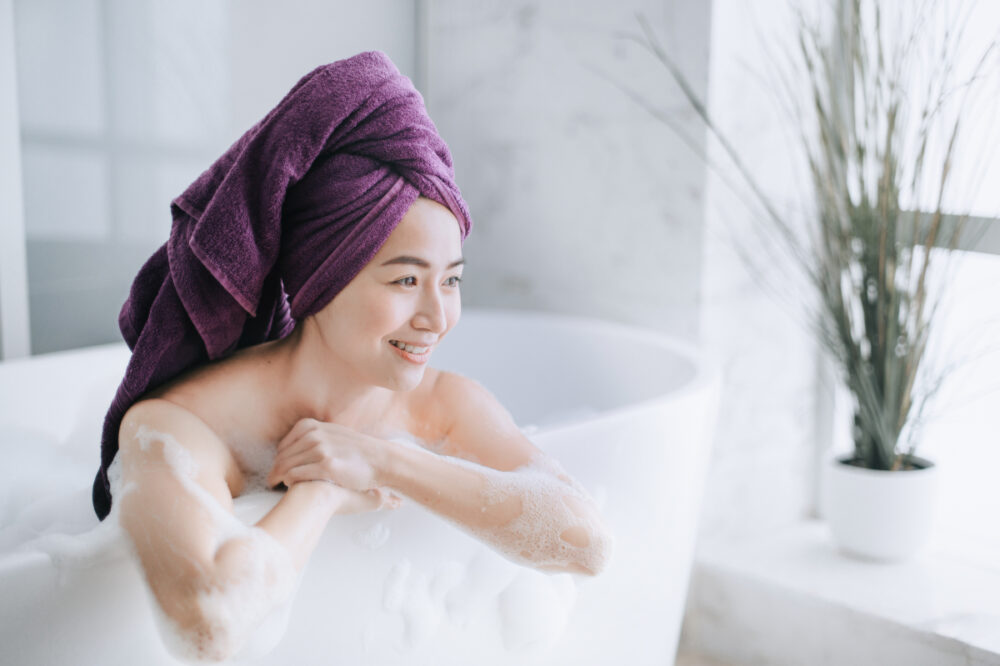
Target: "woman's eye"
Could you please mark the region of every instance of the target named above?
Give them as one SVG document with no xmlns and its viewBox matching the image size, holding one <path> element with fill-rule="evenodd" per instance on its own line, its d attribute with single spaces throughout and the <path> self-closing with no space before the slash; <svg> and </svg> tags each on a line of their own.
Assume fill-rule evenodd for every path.
<svg viewBox="0 0 1000 666">
<path fill-rule="evenodd" d="M 414 286 L 416 282 L 416 278 L 413 276 L 408 276 L 395 281 L 394 284 L 399 284 L 403 286 Z M 463 280 L 458 276 L 452 276 L 444 282 L 449 286 L 457 286 Z"/>
</svg>

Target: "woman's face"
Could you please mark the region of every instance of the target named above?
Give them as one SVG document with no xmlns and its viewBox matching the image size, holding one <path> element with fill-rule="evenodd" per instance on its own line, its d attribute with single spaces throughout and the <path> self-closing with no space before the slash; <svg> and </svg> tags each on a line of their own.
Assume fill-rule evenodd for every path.
<svg viewBox="0 0 1000 666">
<path fill-rule="evenodd" d="M 375 256 L 331 302 L 316 315 L 325 346 L 355 372 L 359 381 L 395 390 L 411 390 L 419 384 L 434 348 L 457 322 L 461 311 L 459 282 L 462 274 L 462 249 L 459 223 L 449 209 L 432 200 L 421 197 L 416 200 Z M 398 345 L 412 345 L 412 351 L 401 350 Z"/>
</svg>

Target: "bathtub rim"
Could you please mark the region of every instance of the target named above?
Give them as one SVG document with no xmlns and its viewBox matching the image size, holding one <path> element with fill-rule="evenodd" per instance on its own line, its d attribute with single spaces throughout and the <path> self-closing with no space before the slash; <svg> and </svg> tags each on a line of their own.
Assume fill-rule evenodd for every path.
<svg viewBox="0 0 1000 666">
<path fill-rule="evenodd" d="M 609 333 L 668 351 L 691 363 L 694 371 L 690 379 L 674 389 L 631 403 L 598 411 L 591 415 L 579 417 L 537 427 L 533 434 L 539 434 L 571 428 L 583 423 L 616 419 L 658 407 L 705 392 L 718 391 L 722 379 L 721 364 L 717 356 L 697 345 L 653 329 L 590 315 L 569 314 L 519 308 L 476 306 L 463 310 L 463 316 L 467 314 L 503 317 L 510 316 L 546 323 L 551 322 L 556 324 L 586 326 L 599 332 Z"/>
<path fill-rule="evenodd" d="M 691 364 L 694 373 L 686 382 L 671 390 L 631 403 L 597 411 L 592 414 L 534 427 L 533 435 L 563 430 L 587 422 L 621 418 L 634 413 L 656 408 L 701 392 L 718 390 L 722 379 L 721 364 L 717 356 L 700 346 L 654 329 L 591 315 L 570 314 L 524 308 L 485 306 L 472 306 L 463 309 L 463 316 L 516 319 L 573 327 L 587 327 L 595 331 L 625 338 L 627 342 L 646 344 L 672 353 Z M 110 354 L 128 350 L 129 359 L 132 353 L 124 340 L 115 342 L 44 353 L 0 362 L 0 369 L 35 362 L 57 362 L 61 359 L 79 354 Z M 534 424 L 518 423 L 521 428 Z"/>
</svg>

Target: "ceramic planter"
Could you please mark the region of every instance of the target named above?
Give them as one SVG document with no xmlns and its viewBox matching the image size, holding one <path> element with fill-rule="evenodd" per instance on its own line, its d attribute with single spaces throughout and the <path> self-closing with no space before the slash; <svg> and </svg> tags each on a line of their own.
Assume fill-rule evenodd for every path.
<svg viewBox="0 0 1000 666">
<path fill-rule="evenodd" d="M 865 559 L 890 562 L 903 561 L 916 555 L 929 541 L 937 511 L 939 469 L 933 462 L 916 456 L 909 459 L 918 469 L 899 471 L 872 470 L 847 464 L 854 454 L 842 454 L 829 458 L 824 468 L 823 497 L 823 511 L 835 542 L 841 551 L 849 555 Z"/>
</svg>

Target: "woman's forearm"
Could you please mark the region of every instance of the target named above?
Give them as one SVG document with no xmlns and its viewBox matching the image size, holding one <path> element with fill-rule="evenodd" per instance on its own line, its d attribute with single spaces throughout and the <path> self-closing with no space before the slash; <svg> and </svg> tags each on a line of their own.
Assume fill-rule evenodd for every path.
<svg viewBox="0 0 1000 666">
<path fill-rule="evenodd" d="M 612 542 L 591 499 L 580 485 L 574 482 L 550 459 L 509 471 L 503 471 L 390 441 L 384 441 L 381 485 L 387 485 L 462 527 L 515 561 L 546 570 L 565 571 L 595 575 L 604 568 L 610 556 Z"/>
</svg>

